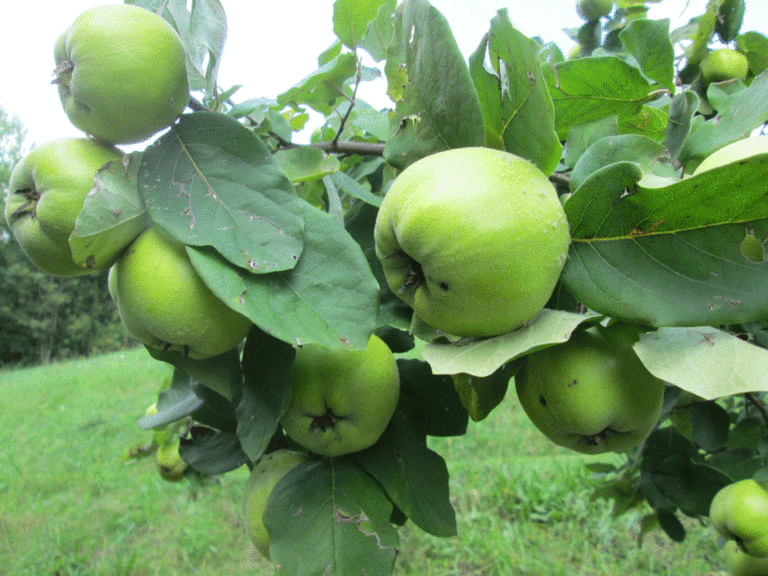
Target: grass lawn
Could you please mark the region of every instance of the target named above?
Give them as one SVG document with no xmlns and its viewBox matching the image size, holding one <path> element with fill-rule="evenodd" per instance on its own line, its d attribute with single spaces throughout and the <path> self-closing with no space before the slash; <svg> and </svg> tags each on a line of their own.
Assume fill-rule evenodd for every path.
<svg viewBox="0 0 768 576">
<path fill-rule="evenodd" d="M 122 461 L 126 449 L 152 437 L 134 424 L 156 397 L 157 387 L 171 369 L 152 359 L 142 347 L 101 357 L 17 371 L 0 371 L 0 573 L 4 576 L 270 575 L 273 569 L 254 552 L 241 526 L 240 501 L 247 468 L 225 475 L 217 485 L 205 488 L 161 480 L 151 459 Z M 642 548 L 637 547 L 639 513 L 612 519 L 607 502 L 588 502 L 592 484 L 582 458 L 549 443 L 529 424 L 512 391 L 502 405 L 484 422 L 473 424 L 463 438 L 434 439 L 431 446 L 447 460 L 460 535 L 453 538 L 434 538 L 407 524 L 401 531 L 401 549 L 395 573 L 399 576 L 642 575 L 708 576 L 722 570 L 724 565 L 713 530 L 688 521 L 689 535 L 683 544 L 674 544 L 661 533 L 647 537 Z"/>
</svg>

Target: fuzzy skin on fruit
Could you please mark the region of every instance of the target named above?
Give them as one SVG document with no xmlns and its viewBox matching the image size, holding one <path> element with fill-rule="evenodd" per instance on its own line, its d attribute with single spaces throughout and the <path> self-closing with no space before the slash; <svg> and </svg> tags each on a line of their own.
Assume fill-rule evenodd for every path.
<svg viewBox="0 0 768 576">
<path fill-rule="evenodd" d="M 768 490 L 754 479 L 744 479 L 724 487 L 713 498 L 710 508 L 710 519 L 715 530 L 724 537 L 735 541 L 742 550 L 748 555 L 760 558 L 768 557 Z"/>
<path fill-rule="evenodd" d="M 175 349 L 194 359 L 203 359 L 223 353 L 235 347 L 247 334 L 253 324 L 247 317 L 232 309 L 214 295 L 194 269 L 183 245 L 158 226 L 154 225 L 139 235 L 110 270 L 109 291 L 116 303 L 123 323 L 128 331 L 145 345 L 160 349 Z"/>
<path fill-rule="evenodd" d="M 555 443 L 582 453 L 597 454 L 612 451 L 623 451 L 636 447 L 649 435 L 659 418 L 663 402 L 665 384 L 648 372 L 623 335 L 614 333 L 607 337 L 602 334 L 603 329 L 576 330 L 567 342 L 549 347 L 525 356 L 520 369 L 515 376 L 516 391 L 521 404 L 530 419 L 542 433 Z"/>
<path fill-rule="evenodd" d="M 189 87 L 184 46 L 172 26 L 161 17 L 148 10 L 129 4 L 111 4 L 92 8 L 81 13 L 56 41 L 54 49 L 56 83 L 63 108 L 74 126 L 104 141 L 119 144 L 140 142 L 172 124 L 185 108 L 189 100 Z"/>
<path fill-rule="evenodd" d="M 288 408 L 281 420 L 285 432 L 291 439 L 314 453 L 327 456 L 338 456 L 362 450 L 374 444 L 384 431 L 394 412 L 399 398 L 400 381 L 398 368 L 393 353 L 377 335 L 371 335 L 366 350 L 350 351 L 342 349 L 330 350 L 315 344 L 306 345 L 298 349 L 289 376 L 292 389 L 292 397 Z"/>
<path fill-rule="evenodd" d="M 490 148 L 476 147 L 447 150 L 425 157 L 408 167 L 397 177 L 384 199 L 378 213 L 374 232 L 377 258 L 381 261 L 389 287 L 427 324 L 450 334 L 468 337 L 492 336 L 510 332 L 522 326 L 540 312 L 550 297 L 566 261 L 570 240 L 568 221 L 553 185 L 534 164 L 510 153 Z"/>
<path fill-rule="evenodd" d="M 120 161 L 123 152 L 112 146 L 104 145 L 90 138 L 61 138 L 37 146 L 14 167 L 10 179 L 5 208 L 5 217 L 9 227 L 27 257 L 40 269 L 51 274 L 62 276 L 76 276 L 91 273 L 95 269 L 107 269 L 114 263 L 114 258 L 107 261 L 97 259 L 91 267 L 85 267 L 75 262 L 69 244 L 69 239 L 87 195 L 93 187 L 96 173 L 106 164 L 113 161 Z"/>
<path fill-rule="evenodd" d="M 745 55 L 735 50 L 727 48 L 722 48 L 711 52 L 701 61 L 700 66 L 702 78 L 706 84 L 734 79 L 744 80 L 748 74 L 748 60 Z"/>
</svg>

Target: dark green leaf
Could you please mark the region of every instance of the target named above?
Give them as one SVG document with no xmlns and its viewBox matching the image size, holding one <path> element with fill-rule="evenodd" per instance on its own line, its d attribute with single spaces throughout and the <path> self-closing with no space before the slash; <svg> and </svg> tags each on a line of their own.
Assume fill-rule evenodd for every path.
<svg viewBox="0 0 768 576">
<path fill-rule="evenodd" d="M 677 159 L 693 126 L 693 119 L 699 107 L 700 100 L 697 94 L 691 90 L 684 90 L 674 96 L 669 108 L 669 121 L 666 130 L 665 139 L 665 143 L 670 156 L 670 160 L 673 161 Z"/>
<path fill-rule="evenodd" d="M 157 402 L 157 412 L 140 419 L 136 424 L 141 428 L 147 430 L 175 422 L 190 415 L 203 406 L 204 401 L 194 393 L 190 376 L 180 370 L 176 369 L 173 374 L 172 385 L 161 392 Z"/>
<path fill-rule="evenodd" d="M 305 215 L 305 251 L 292 271 L 258 275 L 244 273 L 209 248 L 187 248 L 194 267 L 214 293 L 225 302 L 238 302 L 242 306 L 238 309 L 265 332 L 276 338 L 292 344 L 306 344 L 315 342 L 329 348 L 364 349 L 375 326 L 379 297 L 379 286 L 360 247 L 332 216 L 313 207 L 297 198 L 295 202 Z"/>
<path fill-rule="evenodd" d="M 762 440 L 768 432 L 766 422 L 757 417 L 752 417 L 737 421 L 731 430 L 728 436 L 727 445 L 729 449 L 737 450 L 738 449 L 750 449 L 756 451 L 759 447 Z"/>
<path fill-rule="evenodd" d="M 238 438 L 233 432 L 211 432 L 207 429 L 203 429 L 204 433 L 199 435 L 195 435 L 195 430 L 193 427 L 193 440 L 182 439 L 179 448 L 179 454 L 183 460 L 200 473 L 208 475 L 219 475 L 239 468 L 248 462 L 248 458 L 241 448 Z"/>
<path fill-rule="evenodd" d="M 490 33 L 470 59 L 470 71 L 479 97 L 483 114 L 487 145 L 494 147 L 499 147 L 533 162 L 547 175 L 554 171 L 561 156 L 562 148 L 554 129 L 554 109 L 544 78 L 538 55 L 539 45 L 514 28 L 509 19 L 506 10 L 502 10 L 492 19 Z M 487 70 L 484 64 L 487 50 L 493 71 Z"/>
<path fill-rule="evenodd" d="M 473 421 L 478 422 L 483 420 L 489 415 L 491 411 L 499 405 L 506 395 L 510 380 L 514 375 L 519 366 L 511 361 L 489 376 L 483 377 L 474 376 L 464 373 L 457 374 L 453 376 L 454 385 L 465 407 Z"/>
<path fill-rule="evenodd" d="M 603 138 L 610 136 L 617 136 L 619 132 L 618 127 L 618 117 L 612 116 L 574 126 L 569 130 L 565 148 L 565 154 L 564 161 L 567 166 L 573 168 L 581 156 L 593 144 Z"/>
<path fill-rule="evenodd" d="M 759 32 L 751 31 L 737 37 L 737 46 L 738 50 L 747 56 L 750 72 L 756 76 L 763 73 L 768 67 L 768 38 Z"/>
<path fill-rule="evenodd" d="M 466 64 L 445 18 L 425 0 L 405 0 L 398 8 L 395 17 L 395 33 L 393 43 L 389 48 L 385 70 L 389 81 L 389 95 L 396 103 L 395 114 L 392 115 L 390 136 L 385 148 L 385 157 L 390 164 L 402 169 L 421 158 L 445 149 L 484 145 L 485 137 L 480 103 Z"/>
<path fill-rule="evenodd" d="M 557 133 L 561 140 L 565 139 L 570 128 L 579 124 L 615 115 L 621 119 L 637 116 L 650 92 L 650 85 L 638 69 L 616 57 L 605 57 L 581 58 L 544 67 L 546 81 L 555 107 L 555 124 Z"/>
<path fill-rule="evenodd" d="M 674 95 L 675 89 L 674 49 L 670 39 L 669 28 L 669 19 L 655 21 L 646 19 L 642 19 L 633 21 L 618 34 L 625 50 L 637 59 L 643 74 L 667 89 Z"/>
<path fill-rule="evenodd" d="M 719 10 L 719 15 L 715 27 L 715 31 L 719 36 L 722 42 L 727 44 L 736 38 L 741 27 L 745 11 L 745 0 L 723 0 Z"/>
<path fill-rule="evenodd" d="M 139 191 L 152 219 L 184 244 L 197 247 L 211 246 L 238 267 L 259 273 L 287 270 L 295 266 L 303 247 L 303 208 L 298 202 L 290 182 L 275 163 L 269 151 L 259 138 L 233 118 L 224 114 L 200 112 L 182 116 L 174 127 L 145 151 L 139 177 Z"/>
<path fill-rule="evenodd" d="M 426 420 L 426 426 L 425 433 L 431 436 L 459 436 L 466 433 L 469 418 L 450 376 L 434 376 L 428 364 L 420 360 L 411 359 L 407 360 L 399 359 L 398 364 L 401 381 L 401 389 L 405 393 L 411 395 L 418 406 L 422 407 L 422 412 Z"/>
<path fill-rule="evenodd" d="M 295 576 L 317 576 L 321 574 L 342 574 L 376 576 L 390 576 L 393 570 L 399 539 L 396 529 L 389 522 L 394 507 L 374 479 L 350 461 L 341 459 L 302 462 L 278 482 L 268 499 L 263 519 L 270 537 L 270 555 L 273 562 L 281 567 L 282 572 Z"/>
<path fill-rule="evenodd" d="M 432 535 L 445 537 L 457 535 L 455 513 L 450 502 L 449 491 L 449 475 L 444 459 L 428 448 L 426 442 L 426 422 L 420 410 L 408 401 L 401 403 L 381 438 L 370 448 L 356 454 L 356 461 L 376 479 L 396 506 L 421 529 Z"/>
<path fill-rule="evenodd" d="M 657 516 L 659 525 L 670 538 L 671 539 L 676 542 L 682 542 L 686 535 L 686 530 L 675 514 L 666 510 L 657 510 Z"/>
<path fill-rule="evenodd" d="M 263 453 L 278 428 L 278 422 L 287 408 L 291 395 L 288 377 L 289 370 L 295 356 L 295 348 L 260 331 L 253 330 L 247 337 L 243 352 L 244 385 L 242 391 L 242 396 L 236 409 L 237 427 L 237 435 L 244 451 L 252 461 L 256 461 Z"/>
<path fill-rule="evenodd" d="M 727 439 L 730 426 L 730 419 L 727 411 L 719 405 L 712 401 L 706 402 L 695 402 L 689 407 L 692 426 L 693 440 L 703 449 L 710 452 L 717 451 L 723 447 Z"/>
</svg>

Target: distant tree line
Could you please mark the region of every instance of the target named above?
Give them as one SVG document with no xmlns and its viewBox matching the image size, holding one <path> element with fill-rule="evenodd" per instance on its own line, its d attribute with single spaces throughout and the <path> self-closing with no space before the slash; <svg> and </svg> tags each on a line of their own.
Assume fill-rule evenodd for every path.
<svg viewBox="0 0 768 576">
<path fill-rule="evenodd" d="M 97 355 L 136 345 L 136 341 L 123 328 L 115 306 L 108 293 L 106 271 L 80 277 L 68 278 L 52 276 L 36 268 L 26 257 L 12 235 L 3 216 L 0 220 L 0 367 L 26 366 L 79 357 Z M 12 169 L 25 153 L 24 143 L 26 131 L 18 117 L 11 117 L 0 107 L 0 189 L 4 202 Z"/>
</svg>

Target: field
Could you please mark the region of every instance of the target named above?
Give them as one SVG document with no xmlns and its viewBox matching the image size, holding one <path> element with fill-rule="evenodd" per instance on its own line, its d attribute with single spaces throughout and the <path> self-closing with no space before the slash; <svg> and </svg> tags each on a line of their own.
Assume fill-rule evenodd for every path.
<svg viewBox="0 0 768 576">
<path fill-rule="evenodd" d="M 151 437 L 134 424 L 156 397 L 156 389 L 170 370 L 140 348 L 101 357 L 23 370 L 0 371 L 0 573 L 4 576 L 34 576 L 265 575 L 273 572 L 251 547 L 241 524 L 240 499 L 247 468 L 226 475 L 213 487 L 192 487 L 189 482 L 171 484 L 160 479 L 152 459 L 122 460 L 128 448 Z M 587 500 L 594 482 L 583 465 L 584 459 L 550 444 L 528 422 L 512 393 L 486 421 L 472 425 L 465 438 L 435 439 L 431 446 L 446 458 L 452 477 L 453 503 L 458 515 L 459 537 L 444 539 L 431 537 L 408 525 L 402 529 L 396 576 L 641 575 L 709 576 L 724 568 L 714 531 L 688 520 L 689 535 L 682 544 L 674 544 L 660 532 L 649 535 L 640 548 L 637 542 L 639 519 L 647 510 L 612 519 L 608 502 Z"/>
</svg>

